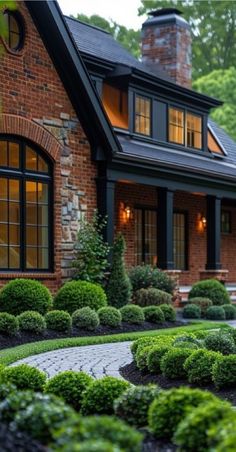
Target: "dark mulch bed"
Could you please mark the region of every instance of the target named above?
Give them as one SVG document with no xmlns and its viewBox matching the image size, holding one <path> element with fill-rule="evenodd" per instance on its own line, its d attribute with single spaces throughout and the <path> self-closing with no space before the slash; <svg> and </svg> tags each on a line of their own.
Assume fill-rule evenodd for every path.
<svg viewBox="0 0 236 452">
<path fill-rule="evenodd" d="M 199 386 L 193 384 L 189 384 L 186 380 L 171 380 L 167 378 L 162 375 L 155 375 L 148 373 L 141 372 L 136 366 L 134 362 L 133 362 L 125 366 L 120 369 L 121 375 L 127 380 L 136 385 L 141 384 L 145 385 L 151 383 L 158 384 L 161 388 L 165 389 L 169 389 L 173 387 L 187 386 L 195 388 Z M 232 403 L 234 405 L 236 405 L 236 392 L 235 388 L 229 389 L 225 389 L 217 390 L 213 384 L 202 387 L 200 389 L 205 389 L 211 391 L 217 396 Z"/>
<path fill-rule="evenodd" d="M 0 452 L 46 452 L 46 448 L 36 441 L 32 439 L 24 433 L 17 431 L 11 431 L 7 425 L 0 424 Z"/>
<path fill-rule="evenodd" d="M 8 348 L 28 343 L 51 339 L 67 338 L 72 337 L 100 336 L 124 333 L 137 332 L 177 327 L 183 326 L 187 322 L 177 321 L 175 322 L 165 322 L 160 325 L 149 322 L 145 322 L 141 325 L 128 324 L 124 322 L 120 327 L 114 328 L 115 327 L 101 326 L 101 325 L 94 331 L 90 331 L 84 330 L 74 329 L 68 334 L 47 330 L 44 334 L 40 334 L 20 333 L 15 336 L 10 336 L 0 335 L 0 349 Z"/>
<path fill-rule="evenodd" d="M 161 440 L 157 440 L 151 433 L 147 432 L 144 431 L 145 435 L 145 436 L 142 447 L 142 452 L 175 452 L 177 449 L 177 447 L 173 445 L 173 444 L 169 442 L 165 442 Z"/>
</svg>

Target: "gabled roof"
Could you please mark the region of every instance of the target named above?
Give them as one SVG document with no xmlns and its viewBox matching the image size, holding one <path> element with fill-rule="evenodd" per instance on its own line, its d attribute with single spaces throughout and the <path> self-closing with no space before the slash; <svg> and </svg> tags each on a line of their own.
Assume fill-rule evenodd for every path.
<svg viewBox="0 0 236 452">
<path fill-rule="evenodd" d="M 53 0 L 32 1 L 25 2 L 28 9 L 40 34 L 46 48 L 57 70 L 74 108 L 79 118 L 92 147 L 94 150 L 99 146 L 107 155 L 111 154 L 119 149 L 119 143 L 108 120 L 99 98 L 72 37 L 67 26 L 57 1 Z"/>
</svg>

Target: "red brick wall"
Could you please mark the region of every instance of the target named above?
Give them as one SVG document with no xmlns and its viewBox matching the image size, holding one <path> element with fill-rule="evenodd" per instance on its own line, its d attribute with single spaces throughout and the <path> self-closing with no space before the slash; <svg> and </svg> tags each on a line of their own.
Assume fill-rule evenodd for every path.
<svg viewBox="0 0 236 452">
<path fill-rule="evenodd" d="M 181 273 L 180 284 L 185 285 L 189 285 L 199 280 L 199 272 L 205 269 L 206 259 L 206 230 L 203 229 L 200 220 L 201 215 L 206 216 L 206 200 L 204 196 L 190 194 L 182 192 L 176 192 L 174 195 L 174 209 L 179 210 L 186 211 L 188 215 L 188 270 Z M 135 265 L 134 218 L 126 222 L 123 210 L 124 203 L 128 203 L 133 208 L 138 205 L 157 207 L 157 190 L 153 187 L 132 184 L 118 183 L 116 189 L 116 231 L 122 232 L 125 238 L 127 247 L 126 254 L 126 262 L 128 266 Z M 235 254 L 236 232 L 236 213 L 235 209 L 225 209 L 232 211 L 232 234 L 226 235 L 222 234 L 221 250 L 222 262 L 222 269 L 229 269 L 229 281 L 236 282 Z"/>
<path fill-rule="evenodd" d="M 60 150 L 54 162 L 54 191 L 55 195 L 54 204 L 54 252 L 55 268 L 53 274 L 48 275 L 44 274 L 37 277 L 44 281 L 53 292 L 60 286 L 62 279 L 70 274 L 70 265 L 73 255 L 73 246 L 76 238 L 78 226 L 78 217 L 87 212 L 89 216 L 96 206 L 96 189 L 95 185 L 96 169 L 95 165 L 91 162 L 90 147 L 87 139 L 70 102 L 60 79 L 35 27 L 24 2 L 19 2 L 19 10 L 22 14 L 26 25 L 26 34 L 24 48 L 18 55 L 10 53 L 6 50 L 1 58 L 0 75 L 1 113 L 14 116 L 29 119 L 31 131 L 30 135 L 34 142 L 39 144 L 39 134 L 34 133 L 34 125 L 38 124 L 41 131 L 46 130 L 56 138 Z M 0 274 L 0 286 L 13 275 Z M 66 210 L 70 201 L 72 205 L 72 212 Z M 53 147 L 46 151 L 53 157 Z M 24 131 L 21 127 L 19 134 L 24 138 Z M 4 132 L 0 121 L 0 133 Z M 8 134 L 14 131 L 8 128 Z M 65 214 L 62 218 L 62 207 Z"/>
</svg>

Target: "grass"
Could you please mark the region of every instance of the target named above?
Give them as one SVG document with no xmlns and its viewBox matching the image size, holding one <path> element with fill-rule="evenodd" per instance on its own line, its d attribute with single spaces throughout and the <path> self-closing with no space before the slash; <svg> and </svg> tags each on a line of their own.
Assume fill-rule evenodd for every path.
<svg viewBox="0 0 236 452">
<path fill-rule="evenodd" d="M 25 344 L 11 348 L 5 349 L 0 352 L 0 364 L 8 365 L 14 362 L 27 357 L 38 354 L 54 350 L 71 347 L 80 346 L 119 342 L 128 341 L 132 341 L 144 336 L 169 335 L 174 333 L 191 332 L 200 330 L 204 330 L 229 327 L 226 324 L 206 321 L 197 321 L 182 327 L 177 327 L 158 330 L 152 330 L 140 332 L 126 333 L 102 336 L 77 337 L 48 340 Z"/>
</svg>

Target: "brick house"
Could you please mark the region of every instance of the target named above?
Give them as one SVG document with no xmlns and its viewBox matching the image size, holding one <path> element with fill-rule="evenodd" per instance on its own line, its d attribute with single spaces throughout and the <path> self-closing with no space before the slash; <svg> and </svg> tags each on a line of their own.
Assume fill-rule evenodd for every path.
<svg viewBox="0 0 236 452">
<path fill-rule="evenodd" d="M 211 109 L 220 106 L 221 102 L 191 90 L 191 36 L 189 26 L 178 10 L 170 9 L 152 12 L 142 28 L 142 62 L 135 59 L 106 32 L 62 15 L 57 2 L 53 1 L 19 2 L 17 11 L 4 11 L 9 33 L 0 44 L 5 50 L 1 56 L 0 77 L 1 108 L 0 117 L 0 286 L 13 277 L 29 277 L 39 279 L 54 291 L 70 276 L 77 231 L 82 216 L 86 215 L 90 218 L 95 208 L 108 216 L 106 238 L 111 244 L 115 232 L 122 231 L 127 242 L 126 265 L 134 265 L 144 262 L 154 264 L 178 277 L 180 285 L 190 284 L 199 279 L 213 276 L 232 282 L 236 281 L 236 269 L 234 262 L 236 231 L 236 145 L 225 132 L 207 118 Z"/>
</svg>

